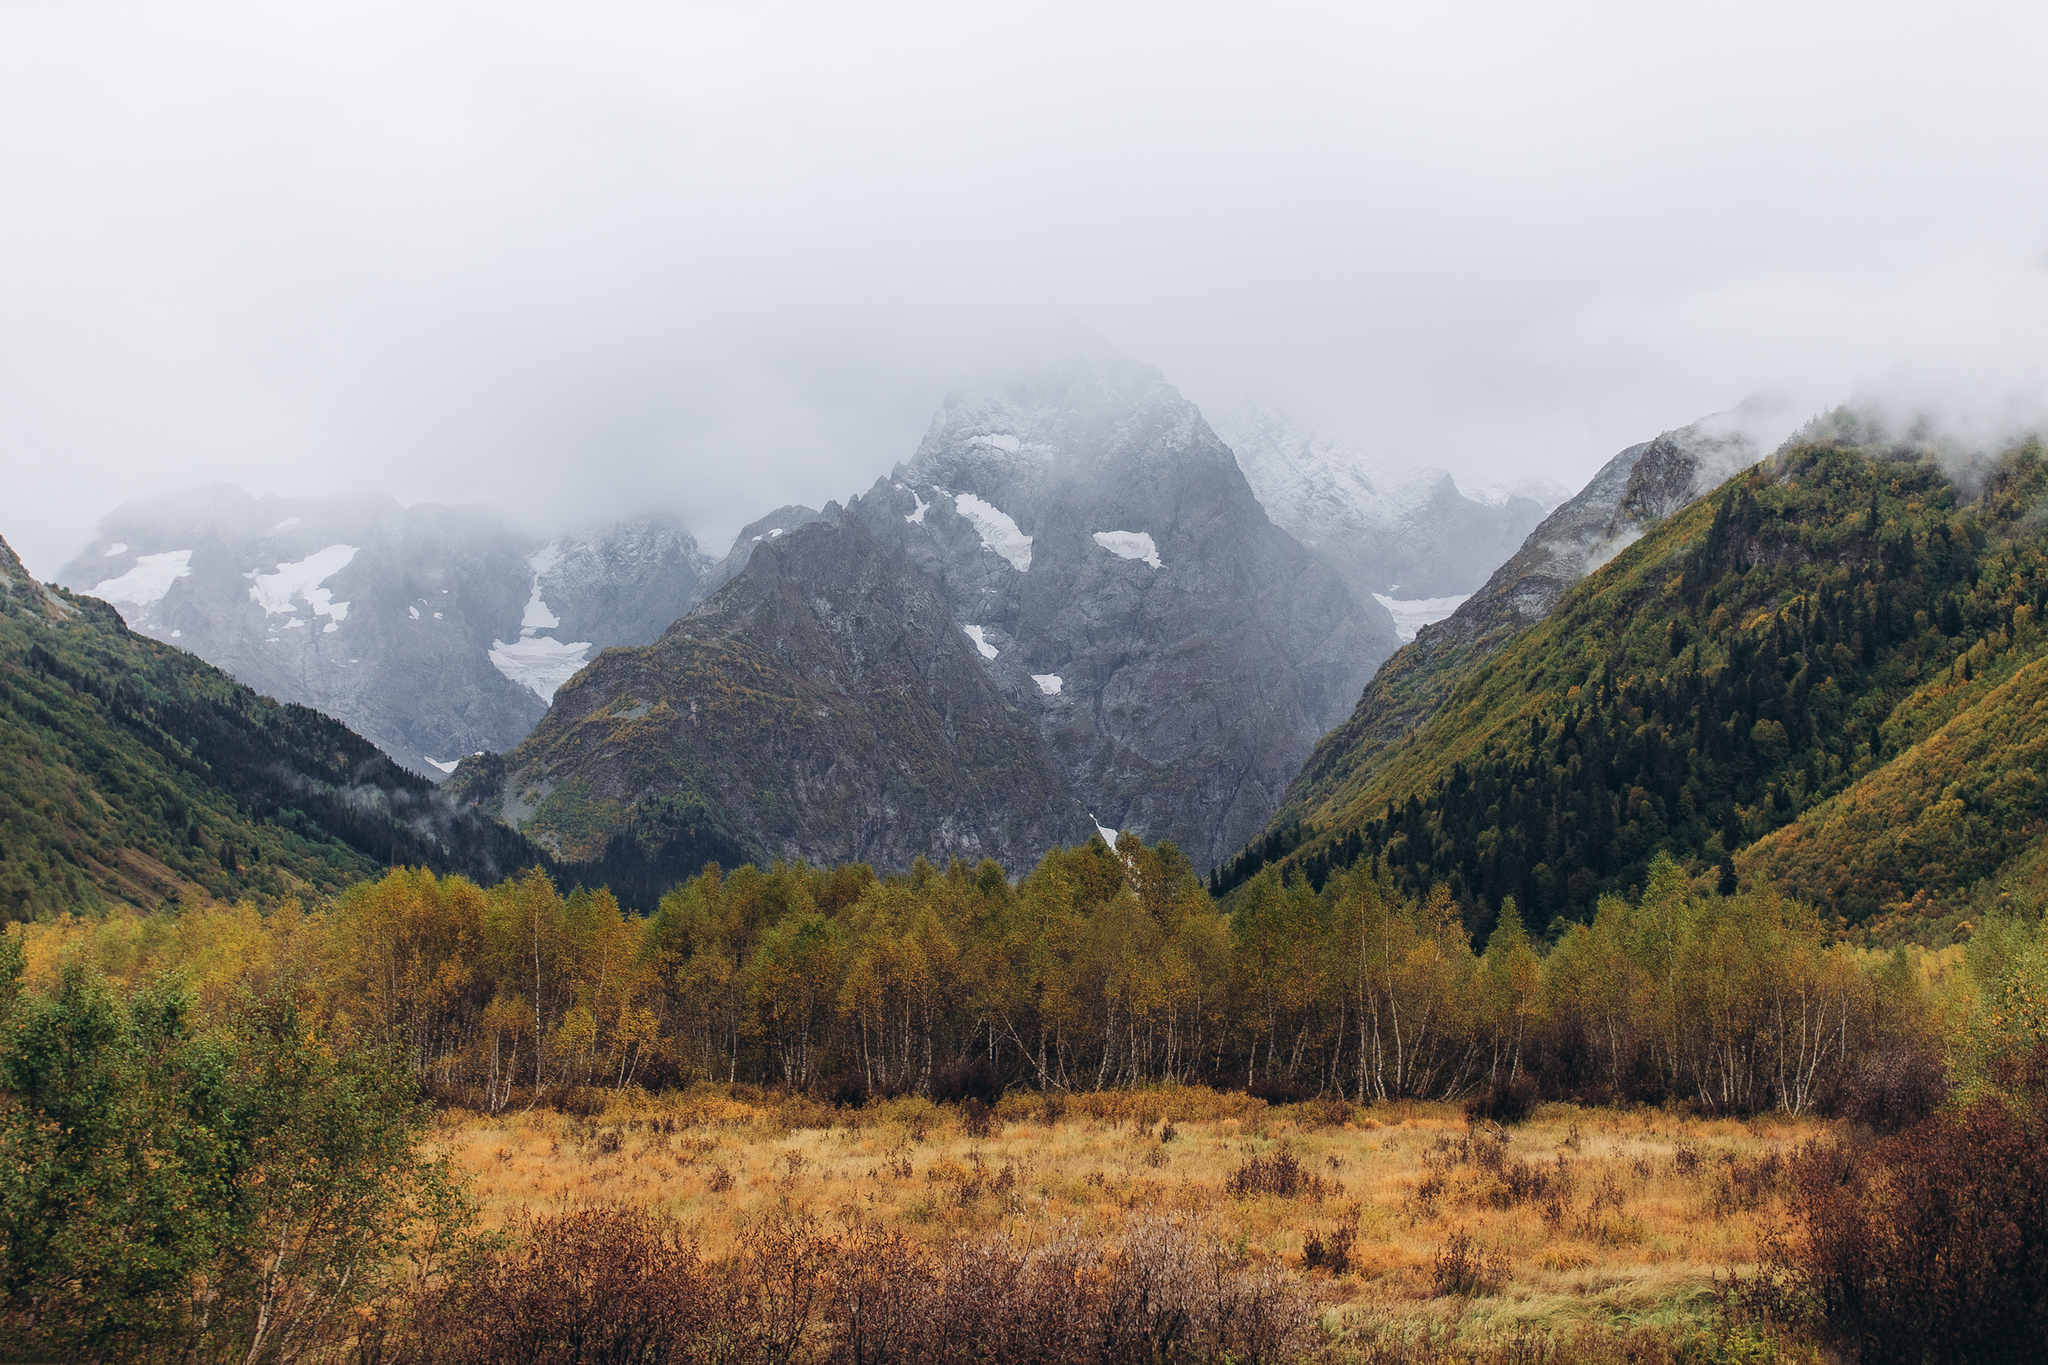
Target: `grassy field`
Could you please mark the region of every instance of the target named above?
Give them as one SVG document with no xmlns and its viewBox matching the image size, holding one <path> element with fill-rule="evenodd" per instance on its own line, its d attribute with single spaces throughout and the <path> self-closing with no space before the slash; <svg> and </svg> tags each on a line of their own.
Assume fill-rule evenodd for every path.
<svg viewBox="0 0 2048 1365">
<path fill-rule="evenodd" d="M 1541 1106 L 1528 1122 L 1506 1129 L 1468 1122 L 1457 1106 L 1416 1103 L 1365 1108 L 1324 1101 L 1273 1107 L 1245 1096 L 1194 1089 L 1064 1097 L 1009 1096 L 979 1125 L 959 1109 L 908 1098 L 845 1111 L 746 1087 L 702 1086 L 678 1095 L 618 1097 L 587 1118 L 548 1111 L 444 1114 L 437 1140 L 471 1184 L 488 1223 L 593 1204 L 626 1203 L 675 1216 L 716 1256 L 729 1247 L 743 1221 L 777 1209 L 804 1210 L 827 1222 L 878 1219 L 935 1246 L 998 1231 L 1029 1237 L 1063 1228 L 1108 1234 L 1139 1212 L 1195 1217 L 1257 1259 L 1276 1260 L 1310 1278 L 1334 1319 L 1358 1328 L 1426 1322 L 1474 1332 L 1685 1327 L 1712 1317 L 1714 1277 L 1752 1266 L 1759 1231 L 1780 1216 L 1783 1157 L 1822 1128 L 1812 1121 L 1703 1119 L 1668 1111 Z"/>
</svg>

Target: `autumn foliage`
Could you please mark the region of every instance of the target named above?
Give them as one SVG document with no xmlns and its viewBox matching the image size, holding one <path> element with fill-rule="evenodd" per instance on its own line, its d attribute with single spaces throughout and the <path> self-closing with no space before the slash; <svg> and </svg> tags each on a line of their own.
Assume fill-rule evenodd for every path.
<svg viewBox="0 0 2048 1365">
<path fill-rule="evenodd" d="M 666 896 L 653 917 L 627 915 L 605 891 L 561 892 L 539 871 L 489 887 L 413 869 L 353 887 L 325 914 L 272 916 L 217 906 L 151 921 L 33 929 L 26 940 L 40 961 L 69 943 L 137 982 L 171 966 L 196 974 L 202 1007 L 228 1009 L 238 977 L 283 954 L 305 981 L 308 1008 L 337 1036 L 401 1060 L 431 1097 L 488 1115 L 537 1102 L 588 1111 L 602 1094 L 710 1081 L 780 1085 L 832 1105 L 906 1094 L 989 1105 L 1018 1087 L 1051 1095 L 1192 1082 L 1247 1091 L 1271 1103 L 1458 1098 L 1477 1116 L 1512 1121 L 1542 1097 L 1682 1102 L 1713 1113 L 1845 1112 L 1882 1127 L 1911 1122 L 1945 1097 L 1944 1042 L 1965 1006 L 1956 951 L 1875 953 L 1843 945 L 1808 907 L 1765 891 L 1723 897 L 1660 859 L 1639 896 L 1603 898 L 1591 924 L 1563 927 L 1554 945 L 1531 938 L 1510 901 L 1476 951 L 1445 888 L 1411 898 L 1367 865 L 1331 877 L 1319 893 L 1301 878 L 1256 877 L 1227 909 L 1213 901 L 1176 851 L 1127 840 L 1056 852 L 1014 884 L 992 862 L 881 879 L 865 867 L 707 870 Z"/>
</svg>

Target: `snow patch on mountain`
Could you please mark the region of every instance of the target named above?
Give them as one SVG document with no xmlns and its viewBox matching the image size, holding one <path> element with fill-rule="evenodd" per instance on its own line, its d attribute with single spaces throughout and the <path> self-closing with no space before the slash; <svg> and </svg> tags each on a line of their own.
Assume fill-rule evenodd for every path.
<svg viewBox="0 0 2048 1365">
<path fill-rule="evenodd" d="M 452 774 L 459 765 L 460 759 L 446 762 L 423 755 L 424 761 L 445 774 Z"/>
<path fill-rule="evenodd" d="M 1476 498 L 1443 469 L 1372 459 L 1334 435 L 1293 426 L 1283 415 L 1256 406 L 1211 412 L 1211 425 L 1232 449 L 1240 469 L 1273 523 L 1335 565 L 1359 595 L 1395 592 L 1388 584 L 1404 583 L 1410 596 L 1440 597 L 1475 591 L 1557 502 L 1562 490 L 1532 483 L 1492 487 Z"/>
<path fill-rule="evenodd" d="M 1004 451 L 1008 453 L 1017 453 L 1020 448 L 1019 438 L 1009 434 L 987 434 L 973 437 L 966 443 L 971 446 L 984 446 Z"/>
<path fill-rule="evenodd" d="M 118 577 L 103 581 L 90 590 L 90 595 L 111 603 L 126 602 L 138 606 L 149 606 L 161 600 L 175 581 L 190 575 L 192 550 L 187 549 L 140 556 L 134 566 Z M 124 545 L 115 547 L 117 551 L 126 551 Z"/>
<path fill-rule="evenodd" d="M 1404 643 L 1415 639 L 1421 627 L 1449 618 L 1472 594 L 1419 599 L 1399 599 L 1383 594 L 1374 593 L 1373 597 L 1393 615 L 1397 634 Z"/>
<path fill-rule="evenodd" d="M 529 599 L 524 608 L 521 624 L 521 636 L 530 636 L 538 630 L 560 626 L 560 619 L 548 607 L 542 595 L 541 578 L 556 567 L 562 561 L 558 544 L 550 543 L 528 557 L 527 563 L 533 574 Z"/>
<path fill-rule="evenodd" d="M 981 545 L 999 555 L 1020 572 L 1028 570 L 1031 564 L 1033 537 L 1024 534 L 1011 516 L 971 493 L 960 493 L 955 498 L 956 510 L 973 525 L 981 539 Z"/>
<path fill-rule="evenodd" d="M 352 562 L 358 552 L 358 547 L 335 543 L 302 560 L 275 564 L 275 573 L 265 574 L 258 568 L 243 575 L 253 580 L 248 596 L 263 608 L 266 615 L 296 613 L 295 601 L 304 600 L 314 616 L 324 615 L 331 618 L 326 630 L 330 631 L 347 616 L 350 602 L 334 601 L 330 590 L 321 585 L 328 579 Z M 289 625 L 303 624 L 296 617 Z"/>
<path fill-rule="evenodd" d="M 544 702 L 551 704 L 555 692 L 584 666 L 590 642 L 563 643 L 550 637 L 523 635 L 510 643 L 494 639 L 489 654 L 490 663 L 511 682 L 530 688 Z"/>
<path fill-rule="evenodd" d="M 965 625 L 962 629 L 973 642 L 982 657 L 992 660 L 998 657 L 1000 652 L 997 647 L 987 641 L 982 627 L 978 625 Z"/>
<path fill-rule="evenodd" d="M 1093 539 L 1099 546 L 1124 559 L 1142 561 L 1155 570 L 1162 567 L 1155 542 L 1148 532 L 1118 531 L 1093 532 Z"/>
<path fill-rule="evenodd" d="M 1061 693 L 1063 686 L 1063 678 L 1057 674 L 1031 674 L 1032 681 L 1036 684 L 1043 695 L 1048 696 L 1055 696 Z"/>
<path fill-rule="evenodd" d="M 1097 832 L 1111 849 L 1115 849 L 1119 831 L 1104 825 L 1090 812 L 1089 817 L 1090 822 L 1094 824 Z"/>
<path fill-rule="evenodd" d="M 109 547 L 104 553 L 104 557 L 114 557 L 125 553 L 129 546 L 124 542 L 116 542 Z"/>
<path fill-rule="evenodd" d="M 526 562 L 532 573 L 530 596 L 523 612 L 519 637 L 510 643 L 494 639 L 488 656 L 493 666 L 508 680 L 528 688 L 550 705 L 556 691 L 582 668 L 592 642 L 563 642 L 537 632 L 559 626 L 560 620 L 543 599 L 542 578 L 560 565 L 563 556 L 558 542 L 551 542 L 530 555 Z"/>
</svg>

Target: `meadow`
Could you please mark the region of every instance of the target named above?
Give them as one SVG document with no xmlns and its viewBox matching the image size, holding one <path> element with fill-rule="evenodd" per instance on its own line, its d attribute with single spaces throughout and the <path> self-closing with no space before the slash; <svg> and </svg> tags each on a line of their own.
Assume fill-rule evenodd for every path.
<svg viewBox="0 0 2048 1365">
<path fill-rule="evenodd" d="M 1137 1218 L 1182 1219 L 1249 1258 L 1308 1279 L 1326 1331 L 1343 1338 L 1454 1329 L 1467 1339 L 1652 1329 L 1660 1335 L 1713 1334 L 1726 1326 L 1716 1282 L 1754 1271 L 1760 1234 L 1785 1221 L 1787 1155 L 1829 1126 L 1813 1120 L 1703 1118 L 1668 1110 L 1541 1105 L 1526 1122 L 1503 1128 L 1444 1103 L 1408 1101 L 1361 1107 L 1330 1099 L 1271 1106 L 1246 1094 L 1187 1087 L 1055 1097 L 1013 1093 L 991 1108 L 900 1098 L 845 1110 L 755 1087 L 701 1084 L 679 1093 L 612 1097 L 593 1113 L 444 1111 L 430 1139 L 465 1178 L 488 1226 L 590 1206 L 626 1205 L 675 1222 L 710 1258 L 730 1254 L 748 1226 L 773 1215 L 806 1215 L 825 1225 L 895 1229 L 933 1252 L 995 1236 L 1028 1243 L 1066 1234 L 1115 1243 Z"/>
</svg>

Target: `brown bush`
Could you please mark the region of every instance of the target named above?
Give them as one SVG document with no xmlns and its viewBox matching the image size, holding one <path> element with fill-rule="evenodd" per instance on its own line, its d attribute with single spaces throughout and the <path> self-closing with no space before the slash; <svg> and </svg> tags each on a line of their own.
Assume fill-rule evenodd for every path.
<svg viewBox="0 0 2048 1365">
<path fill-rule="evenodd" d="M 1863 1142 L 1822 1141 L 1805 1145 L 1789 1164 L 1797 1237 L 1767 1243 L 1766 1264 L 1776 1271 L 1750 1295 L 1779 1313 L 1816 1309 L 1829 1332 L 1857 1349 L 1864 1362 L 2048 1360 L 2048 1118 L 2037 1096 L 2026 1106 L 1993 1099 L 1935 1116 L 1893 1137 Z"/>
<path fill-rule="evenodd" d="M 415 1317 L 409 1344 L 395 1352 L 396 1360 L 450 1363 L 515 1361 L 541 1365 L 677 1360 L 710 1326 L 722 1302 L 715 1275 L 673 1226 L 628 1207 L 603 1207 L 527 1221 L 514 1229 L 510 1246 L 458 1272 L 452 1289 L 423 1305 Z"/>
<path fill-rule="evenodd" d="M 978 1140 L 987 1139 L 995 1128 L 994 1110 L 977 1098 L 969 1097 L 960 1104 L 960 1117 L 963 1130 L 967 1136 Z"/>
<path fill-rule="evenodd" d="M 1352 1121 L 1354 1114 L 1352 1106 L 1342 1099 L 1325 1097 L 1306 1101 L 1289 1107 L 1284 1116 L 1303 1128 L 1312 1129 L 1317 1128 L 1340 1127 Z"/>
<path fill-rule="evenodd" d="M 930 1097 L 938 1103 L 956 1103 L 970 1098 L 989 1106 L 1001 1098 L 1003 1087 L 994 1067 L 983 1057 L 945 1063 L 934 1070 L 930 1085 Z"/>
<path fill-rule="evenodd" d="M 1252 1098 L 1264 1101 L 1269 1105 L 1298 1104 L 1310 1098 L 1310 1090 L 1300 1082 L 1292 1079 L 1277 1078 L 1254 1080 L 1247 1085 L 1247 1092 Z"/>
<path fill-rule="evenodd" d="M 1466 1297 L 1494 1293 L 1505 1287 L 1511 1275 L 1511 1266 L 1503 1248 L 1497 1247 L 1489 1254 L 1475 1238 L 1461 1229 L 1432 1255 L 1431 1276 L 1437 1294 Z"/>
<path fill-rule="evenodd" d="M 1700 1163 L 1698 1177 L 1705 1188 L 1706 1207 L 1714 1216 L 1723 1217 L 1760 1208 L 1770 1196 L 1784 1191 L 1792 1173 L 1787 1160 L 1777 1151 L 1753 1157 L 1724 1154 L 1718 1163 Z"/>
<path fill-rule="evenodd" d="M 1541 1164 L 1519 1159 L 1503 1162 L 1496 1172 L 1498 1183 L 1488 1191 L 1488 1201 L 1498 1208 L 1506 1209 L 1527 1203 L 1544 1203 L 1554 1195 L 1562 1197 L 1569 1194 L 1570 1178 L 1562 1163 Z"/>
<path fill-rule="evenodd" d="M 991 1360 L 1031 1365 L 1177 1365 L 1228 1358 L 1256 1365 L 1288 1358 L 1305 1345 L 1314 1304 L 1276 1268 L 1255 1266 L 1184 1222 L 1154 1217 L 1129 1224 L 1114 1243 L 1084 1238 L 1070 1225 L 1042 1246 L 1001 1237 L 927 1254 L 898 1233 L 859 1223 L 833 1236 L 804 1216 L 771 1217 L 750 1228 L 736 1257 L 710 1264 L 671 1225 L 622 1207 L 527 1221 L 510 1244 L 455 1273 L 451 1287 L 422 1303 L 409 1344 L 385 1357 L 394 1362 L 668 1365 L 701 1361 L 770 1365 L 952 1365 Z"/>
<path fill-rule="evenodd" d="M 1896 1131 L 1926 1118 L 1949 1098 L 1949 1086 L 1942 1057 L 1931 1045 L 1888 1047 L 1865 1055 L 1857 1060 L 1843 1080 L 1830 1107 L 1844 1117 L 1882 1132 Z"/>
<path fill-rule="evenodd" d="M 1283 1198 L 1303 1197 L 1319 1201 L 1328 1191 L 1328 1187 L 1314 1172 L 1303 1166 L 1290 1149 L 1283 1147 L 1267 1155 L 1249 1157 L 1225 1182 L 1226 1193 L 1239 1198 L 1266 1195 Z"/>
<path fill-rule="evenodd" d="M 1326 1237 L 1320 1232 L 1312 1231 L 1305 1235 L 1303 1245 L 1303 1263 L 1305 1268 L 1326 1270 L 1333 1275 L 1343 1275 L 1350 1268 L 1350 1253 L 1356 1241 L 1356 1228 L 1348 1224 L 1336 1226 Z"/>
</svg>

